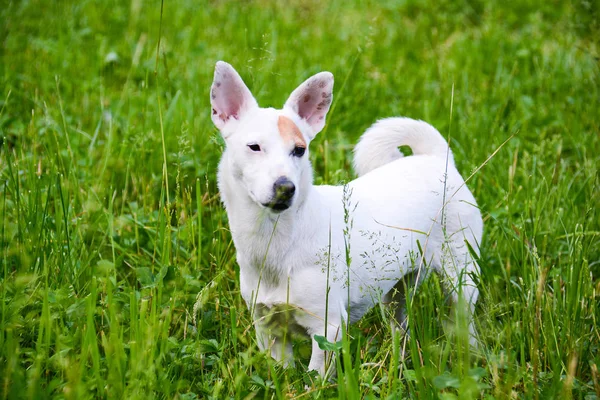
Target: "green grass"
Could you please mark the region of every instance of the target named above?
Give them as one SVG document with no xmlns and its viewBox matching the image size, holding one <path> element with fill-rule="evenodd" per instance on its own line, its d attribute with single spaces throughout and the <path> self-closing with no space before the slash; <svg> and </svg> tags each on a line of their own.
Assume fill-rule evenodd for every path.
<svg viewBox="0 0 600 400">
<path fill-rule="evenodd" d="M 4 1 L 0 11 L 0 396 L 6 398 L 380 398 L 527 398 L 600 399 L 600 179 L 600 38 L 600 10 L 596 2 L 378 1 L 189 1 L 165 2 L 162 17 L 160 2 L 58 1 Z M 311 144 L 316 183 L 340 183 L 353 179 L 351 148 L 363 131 L 378 118 L 400 115 L 426 120 L 450 137 L 459 170 L 466 177 L 483 165 L 468 182 L 481 208 L 485 223 L 476 320 L 482 343 L 478 352 L 468 352 L 462 335 L 447 336 L 442 328 L 445 300 L 436 277 L 427 280 L 409 308 L 412 337 L 407 343 L 392 342 L 384 310 L 376 309 L 348 331 L 352 339 L 341 341 L 337 380 L 322 382 L 305 370 L 310 350 L 307 342 L 297 342 L 298 367 L 286 370 L 257 349 L 250 317 L 238 290 L 236 256 L 214 179 L 223 144 L 210 120 L 209 89 L 215 62 L 222 59 L 234 64 L 263 106 L 279 106 L 302 80 L 323 69 L 336 75 L 334 103 L 326 128 Z"/>
</svg>

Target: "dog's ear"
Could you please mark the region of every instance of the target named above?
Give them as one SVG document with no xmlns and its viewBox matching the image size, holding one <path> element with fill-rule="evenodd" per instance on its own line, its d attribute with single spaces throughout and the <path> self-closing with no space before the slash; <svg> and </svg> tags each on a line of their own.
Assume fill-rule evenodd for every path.
<svg viewBox="0 0 600 400">
<path fill-rule="evenodd" d="M 329 72 L 321 72 L 308 79 L 292 92 L 284 107 L 292 110 L 298 114 L 302 119 L 306 121 L 313 130 L 312 135 L 308 138 L 311 140 L 322 130 L 325 124 L 325 118 L 332 101 L 332 94 L 334 81 L 333 74 Z"/>
<path fill-rule="evenodd" d="M 211 88 L 211 116 L 214 124 L 221 130 L 231 118 L 239 120 L 244 113 L 258 105 L 252 94 L 235 69 L 229 64 L 222 61 L 218 61 L 215 66 L 214 79 Z"/>
</svg>

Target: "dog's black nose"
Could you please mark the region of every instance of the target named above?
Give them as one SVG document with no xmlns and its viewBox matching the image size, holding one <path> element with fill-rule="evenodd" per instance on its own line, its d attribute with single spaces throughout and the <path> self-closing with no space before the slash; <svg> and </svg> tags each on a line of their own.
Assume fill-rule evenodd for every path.
<svg viewBox="0 0 600 400">
<path fill-rule="evenodd" d="M 282 176 L 277 179 L 274 184 L 273 189 L 274 187 L 275 199 L 278 201 L 284 201 L 288 200 L 292 198 L 295 192 L 295 187 L 294 183 L 287 178 Z"/>
</svg>

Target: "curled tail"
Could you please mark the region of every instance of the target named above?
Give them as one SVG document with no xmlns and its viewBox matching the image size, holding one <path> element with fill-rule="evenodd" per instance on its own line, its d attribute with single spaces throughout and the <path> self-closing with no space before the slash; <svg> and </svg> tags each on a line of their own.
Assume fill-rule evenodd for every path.
<svg viewBox="0 0 600 400">
<path fill-rule="evenodd" d="M 398 147 L 403 146 L 409 146 L 414 155 L 428 155 L 440 157 L 444 159 L 449 158 L 449 162 L 454 166 L 454 160 L 446 141 L 434 127 L 423 121 L 400 117 L 394 117 L 381 120 L 372 125 L 362 136 L 359 142 L 354 149 L 354 167 L 359 177 L 403 156 Z"/>
</svg>

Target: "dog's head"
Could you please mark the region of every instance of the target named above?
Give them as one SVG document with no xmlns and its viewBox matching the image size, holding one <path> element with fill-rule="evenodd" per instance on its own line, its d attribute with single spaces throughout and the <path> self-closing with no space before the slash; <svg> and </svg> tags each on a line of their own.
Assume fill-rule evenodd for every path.
<svg viewBox="0 0 600 400">
<path fill-rule="evenodd" d="M 312 171 L 308 155 L 308 144 L 325 125 L 325 118 L 332 102 L 333 76 L 330 72 L 321 72 L 311 77 L 294 90 L 281 110 L 270 108 L 260 108 L 250 91 L 234 68 L 225 62 L 219 61 L 216 65 L 213 83 L 211 89 L 212 120 L 220 131 L 226 143 L 226 162 L 233 178 L 237 180 L 245 189 L 250 198 L 259 205 L 267 208 L 274 212 L 281 212 L 291 207 L 304 197 L 312 182 Z"/>
</svg>

